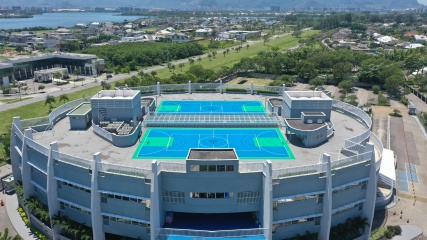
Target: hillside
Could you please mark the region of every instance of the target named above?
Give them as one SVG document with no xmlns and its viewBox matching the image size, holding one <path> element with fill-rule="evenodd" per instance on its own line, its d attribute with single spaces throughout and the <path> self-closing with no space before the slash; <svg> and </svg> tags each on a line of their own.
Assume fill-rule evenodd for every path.
<svg viewBox="0 0 427 240">
<path fill-rule="evenodd" d="M 402 1 L 390 0 L 255 0 L 251 1 L 243 0 L 123 0 L 119 1 L 113 0 L 105 0 L 101 1 L 97 0 L 61 0 L 57 1 L 43 0 L 14 0 L 9 3 L 15 6 L 48 6 L 64 8 L 93 7 L 115 7 L 132 6 L 144 8 L 161 8 L 192 9 L 202 7 L 206 7 L 214 9 L 268 9 L 272 6 L 279 6 L 283 9 L 292 9 L 296 7 L 354 7 L 364 9 L 379 9 L 408 8 L 412 8 L 420 6 L 417 0 L 406 0 Z"/>
</svg>

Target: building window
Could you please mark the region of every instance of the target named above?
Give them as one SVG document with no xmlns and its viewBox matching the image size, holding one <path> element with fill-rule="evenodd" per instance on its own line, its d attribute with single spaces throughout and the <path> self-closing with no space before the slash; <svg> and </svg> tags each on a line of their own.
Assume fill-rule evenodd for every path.
<svg viewBox="0 0 427 240">
<path fill-rule="evenodd" d="M 166 203 L 175 203 L 173 204 L 180 203 L 185 203 L 185 201 L 184 192 L 172 191 L 163 191 L 163 201 Z"/>
<path fill-rule="evenodd" d="M 228 192 L 210 193 L 191 192 L 190 192 L 190 198 L 202 198 L 217 199 L 232 198 L 233 193 Z"/>
<path fill-rule="evenodd" d="M 101 202 L 103 203 L 107 203 L 107 198 L 108 200 L 107 194 L 103 193 L 101 193 Z"/>
<path fill-rule="evenodd" d="M 227 171 L 228 172 L 233 172 L 234 170 L 234 165 L 190 165 L 190 171 L 193 172 L 208 172 L 206 171 L 213 172 L 223 172 Z"/>
<path fill-rule="evenodd" d="M 363 203 L 359 203 L 358 206 L 358 210 L 361 211 L 363 210 Z"/>
<path fill-rule="evenodd" d="M 103 224 L 105 225 L 109 225 L 109 217 L 107 216 L 103 216 Z"/>
<path fill-rule="evenodd" d="M 362 182 L 362 189 L 366 189 L 367 183 L 367 181 L 363 181 L 365 182 Z"/>
<path fill-rule="evenodd" d="M 105 176 L 105 173 L 100 171 L 98 172 L 98 176 L 103 177 Z"/>
<path fill-rule="evenodd" d="M 322 194 L 318 194 L 317 197 L 317 203 L 323 203 L 323 199 L 324 195 Z"/>
<path fill-rule="evenodd" d="M 238 194 L 238 198 L 237 200 L 238 204 L 258 203 L 259 203 L 261 199 L 261 197 L 260 192 L 246 191 L 248 192 L 239 192 Z"/>
</svg>

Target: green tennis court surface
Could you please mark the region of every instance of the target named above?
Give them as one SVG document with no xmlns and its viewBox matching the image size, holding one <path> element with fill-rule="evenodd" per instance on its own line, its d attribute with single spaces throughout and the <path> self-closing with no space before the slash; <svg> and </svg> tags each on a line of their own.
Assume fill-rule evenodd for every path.
<svg viewBox="0 0 427 240">
<path fill-rule="evenodd" d="M 294 159 L 294 155 L 288 145 L 286 140 L 278 129 L 270 128 L 229 129 L 227 128 L 149 128 L 141 140 L 138 147 L 133 156 L 133 159 L 180 159 L 185 160 L 188 154 L 190 148 L 212 148 L 216 149 L 225 148 L 234 148 L 240 160 L 250 159 L 269 160 L 289 160 Z"/>
<path fill-rule="evenodd" d="M 227 101 L 223 100 L 207 101 L 185 100 L 165 100 L 160 103 L 157 109 L 156 113 L 209 113 L 213 114 L 218 113 L 252 113 L 250 114 L 259 113 L 266 113 L 265 109 L 263 105 L 260 101 L 255 101 L 229 100 Z"/>
</svg>

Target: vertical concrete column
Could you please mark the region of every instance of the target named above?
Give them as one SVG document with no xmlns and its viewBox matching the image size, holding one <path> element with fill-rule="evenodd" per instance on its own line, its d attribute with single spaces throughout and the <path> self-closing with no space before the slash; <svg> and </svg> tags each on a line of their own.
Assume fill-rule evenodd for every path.
<svg viewBox="0 0 427 240">
<path fill-rule="evenodd" d="M 286 86 L 287 85 L 283 84 L 282 89 L 282 98 L 284 102 L 285 96 Z"/>
<path fill-rule="evenodd" d="M 188 90 L 189 94 L 192 94 L 191 88 L 192 84 L 191 86 L 191 81 L 189 81 L 188 84 Z"/>
<path fill-rule="evenodd" d="M 254 86 L 252 81 L 251 83 L 251 95 L 255 94 L 254 93 Z"/>
<path fill-rule="evenodd" d="M 158 171 L 159 165 L 158 167 L 158 162 L 154 160 L 155 161 L 152 161 L 151 188 L 150 190 L 151 194 L 151 198 L 150 219 L 151 240 L 156 240 L 161 227 L 161 216 L 160 218 L 161 210 L 159 192 L 159 180 Z"/>
<path fill-rule="evenodd" d="M 220 81 L 220 92 L 222 95 L 223 91 L 223 83 L 221 79 Z"/>
<path fill-rule="evenodd" d="M 101 201 L 100 194 L 98 191 L 98 170 L 101 163 L 101 154 L 102 153 L 98 152 L 93 155 L 92 169 L 91 186 L 91 218 L 93 234 L 93 238 L 97 240 L 105 240 L 105 234 L 103 230 L 103 219 L 101 215 Z"/>
<path fill-rule="evenodd" d="M 157 82 L 157 94 L 160 95 L 161 94 L 160 89 L 160 82 Z"/>
<path fill-rule="evenodd" d="M 282 89 L 282 100 L 283 104 L 281 108 L 281 115 L 284 120 L 285 117 L 284 108 L 285 102 L 285 98 L 286 86 L 287 85 L 283 84 Z"/>
<path fill-rule="evenodd" d="M 26 129 L 24 135 L 25 136 L 23 141 L 22 152 L 21 172 L 23 188 L 24 192 L 24 197 L 27 199 L 32 195 L 34 194 L 34 188 L 31 183 L 31 167 L 28 163 L 27 142 L 29 141 L 28 139 L 32 140 L 33 138 L 32 130 L 30 129 Z"/>
<path fill-rule="evenodd" d="M 272 188 L 272 162 L 269 160 L 264 162 L 263 181 L 263 198 L 262 223 L 262 227 L 268 229 L 265 233 L 266 240 L 267 239 L 272 239 L 272 235 L 271 228 L 273 220 L 273 210 L 272 201 L 273 197 Z"/>
<path fill-rule="evenodd" d="M 326 172 L 326 184 L 325 191 L 323 199 L 323 216 L 321 217 L 320 226 L 320 230 L 318 235 L 318 239 L 321 240 L 328 240 L 330 235 L 331 222 L 332 214 L 332 183 L 331 162 L 330 155 L 325 153 L 324 153 L 322 157 L 322 164 L 324 164 Z"/>
<path fill-rule="evenodd" d="M 15 145 L 16 146 L 22 151 L 23 147 L 22 145 L 18 146 L 17 145 L 16 136 L 15 138 L 16 131 L 21 131 L 18 129 L 22 129 L 21 120 L 20 122 L 20 117 L 14 117 L 13 120 L 13 125 L 17 127 L 12 127 L 11 140 L 10 151 L 11 159 L 12 171 L 15 181 L 22 181 L 22 177 L 21 173 L 22 173 L 19 167 L 21 166 L 22 158 L 17 152 L 15 149 Z"/>
<path fill-rule="evenodd" d="M 367 142 L 365 148 L 365 152 L 371 152 L 370 168 L 369 175 L 369 179 L 366 188 L 366 202 L 364 202 L 363 211 L 362 216 L 366 218 L 368 223 L 369 223 L 369 226 L 365 226 L 365 239 L 369 239 L 370 233 L 371 233 L 371 229 L 375 208 L 376 197 L 377 181 L 376 164 L 375 149 L 374 145 L 370 142 Z"/>
<path fill-rule="evenodd" d="M 55 175 L 54 170 L 54 165 L 55 155 L 57 158 L 58 150 L 58 142 L 54 142 L 50 144 L 47 166 L 47 200 L 48 202 L 49 216 L 52 221 L 53 216 L 59 212 L 60 210 L 60 205 L 58 200 L 57 199 L 58 194 L 57 191 L 57 182 L 54 178 Z M 58 237 L 59 226 L 55 226 L 52 230 L 53 239 L 57 239 Z"/>
</svg>

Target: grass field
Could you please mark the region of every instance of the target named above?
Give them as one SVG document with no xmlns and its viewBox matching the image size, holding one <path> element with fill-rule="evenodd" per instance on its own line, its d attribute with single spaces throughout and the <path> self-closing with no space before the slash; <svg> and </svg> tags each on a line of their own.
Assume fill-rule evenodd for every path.
<svg viewBox="0 0 427 240">
<path fill-rule="evenodd" d="M 194 64 L 200 64 L 204 67 L 216 71 L 220 70 L 224 66 L 231 67 L 236 63 L 240 61 L 241 58 L 249 57 L 253 57 L 257 55 L 261 51 L 267 51 L 274 47 L 278 47 L 282 50 L 285 50 L 297 45 L 300 39 L 289 35 L 284 37 L 269 40 L 265 46 L 263 43 L 259 43 L 251 45 L 248 50 L 245 46 L 238 54 L 236 51 L 232 50 L 224 57 L 223 50 L 218 50 L 217 53 L 216 58 L 211 58 L 211 60 L 208 58 L 202 58 L 200 63 L 196 60 Z M 169 78 L 173 73 L 168 69 L 166 68 L 161 70 L 157 71 L 157 76 L 161 78 Z M 307 31 L 302 34 L 302 39 L 318 34 L 318 31 L 310 30 L 312 31 Z M 182 73 L 188 70 L 191 65 L 187 62 L 182 69 Z M 176 74 L 181 73 L 181 69 L 177 68 L 175 71 Z"/>
<path fill-rule="evenodd" d="M 45 100 L 30 104 L 20 107 L 8 110 L 0 113 L 0 122 L 2 123 L 0 126 L 0 135 L 7 133 L 11 131 L 12 120 L 14 116 L 19 116 L 23 119 L 35 118 L 40 117 L 47 116 L 48 112 L 49 106 L 44 104 L 44 101 Z M 102 89 L 100 85 L 95 87 L 91 88 L 69 94 L 67 94 L 70 101 L 93 95 Z M 56 97 L 56 102 L 57 103 L 53 104 L 54 108 L 64 104 L 63 102 L 59 102 L 59 97 Z"/>
</svg>

